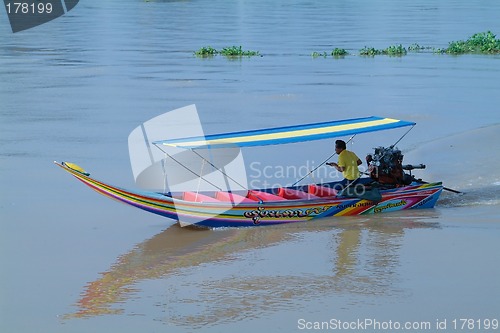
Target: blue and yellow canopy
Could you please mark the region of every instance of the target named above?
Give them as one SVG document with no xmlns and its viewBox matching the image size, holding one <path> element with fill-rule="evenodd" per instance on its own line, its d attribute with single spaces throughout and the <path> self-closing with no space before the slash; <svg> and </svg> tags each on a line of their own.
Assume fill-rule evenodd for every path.
<svg viewBox="0 0 500 333">
<path fill-rule="evenodd" d="M 401 120 L 373 116 L 367 117 L 310 124 L 255 130 L 254 130 L 194 137 L 172 139 L 153 142 L 156 144 L 188 149 L 213 148 L 245 147 L 280 144 L 317 140 L 350 135 L 384 130 L 415 125 L 415 123 Z"/>
</svg>

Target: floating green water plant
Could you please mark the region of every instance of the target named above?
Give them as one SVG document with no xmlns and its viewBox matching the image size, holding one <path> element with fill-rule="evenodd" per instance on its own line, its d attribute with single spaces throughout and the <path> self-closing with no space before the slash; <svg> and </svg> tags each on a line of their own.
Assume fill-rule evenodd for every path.
<svg viewBox="0 0 500 333">
<path fill-rule="evenodd" d="M 359 56 L 374 56 L 378 55 L 399 56 L 403 56 L 410 52 L 420 52 L 424 50 L 432 50 L 436 53 L 455 54 L 464 54 L 468 53 L 481 54 L 500 54 L 500 40 L 490 31 L 477 33 L 464 41 L 456 41 L 450 42 L 448 48 L 444 49 L 437 49 L 427 46 L 422 46 L 416 43 L 412 44 L 406 48 L 401 44 L 390 46 L 384 49 L 377 49 L 366 46 L 359 51 Z M 221 55 L 232 58 L 247 56 L 260 56 L 259 51 L 251 51 L 243 50 L 241 46 L 236 46 L 226 47 L 219 51 L 209 46 L 201 48 L 194 54 L 199 57 L 209 57 L 217 55 Z M 339 48 L 335 48 L 329 54 L 336 58 L 345 56 L 350 54 L 345 49 Z M 328 52 L 315 52 L 310 55 L 314 58 L 321 57 L 327 58 Z"/>
<path fill-rule="evenodd" d="M 227 47 L 222 49 L 219 53 L 220 54 L 229 57 L 253 56 L 257 56 L 259 55 L 259 51 L 244 51 L 241 46 L 230 46 L 232 47 Z"/>
<path fill-rule="evenodd" d="M 330 55 L 336 58 L 343 57 L 349 54 L 345 49 L 337 48 L 335 48 L 335 49 L 331 51 Z M 311 54 L 311 55 L 313 58 L 322 57 L 326 58 L 328 56 L 327 52 L 316 52 L 316 51 Z"/>
<path fill-rule="evenodd" d="M 337 57 L 341 57 L 345 56 L 349 54 L 345 49 L 337 48 L 335 48 L 331 53 L 332 56 Z"/>
<path fill-rule="evenodd" d="M 362 56 L 370 56 L 381 55 L 398 56 L 402 56 L 407 54 L 407 50 L 400 43 L 399 45 L 395 45 L 387 47 L 386 49 L 380 50 L 370 47 L 365 46 L 364 48 L 360 50 L 359 54 Z"/>
<path fill-rule="evenodd" d="M 398 45 L 389 46 L 388 48 L 387 48 L 381 51 L 381 53 L 386 55 L 393 56 L 402 56 L 407 54 L 407 50 L 400 44 Z"/>
<path fill-rule="evenodd" d="M 210 46 L 200 48 L 197 52 L 196 50 L 195 54 L 196 56 L 203 57 L 208 57 L 215 56 L 218 52 L 218 51 Z"/>
<path fill-rule="evenodd" d="M 210 46 L 205 46 L 196 51 L 195 55 L 199 57 L 211 57 L 215 56 L 219 54 L 229 57 L 254 56 L 259 55 L 259 51 L 244 51 L 241 46 L 233 46 L 224 48 L 220 51 L 218 51 L 214 48 Z"/>
<path fill-rule="evenodd" d="M 365 46 L 364 48 L 359 51 L 359 55 L 364 56 L 373 56 L 377 55 L 382 54 L 382 51 L 376 49 L 372 47 L 369 47 Z"/>
<path fill-rule="evenodd" d="M 422 46 L 416 43 L 414 43 L 409 46 L 408 45 L 407 51 L 410 52 L 418 52 L 426 50 L 432 50 L 435 48 L 428 46 Z"/>
<path fill-rule="evenodd" d="M 321 56 L 325 58 L 327 57 L 327 53 L 325 52 L 315 52 L 317 51 L 314 52 L 310 55 L 314 58 L 320 57 Z"/>
<path fill-rule="evenodd" d="M 454 41 L 450 42 L 448 48 L 441 50 L 437 50 L 443 53 L 452 54 L 464 54 L 468 53 L 491 54 L 500 53 L 500 39 L 496 39 L 496 36 L 490 31 L 479 33 L 475 34 L 465 41 Z"/>
</svg>

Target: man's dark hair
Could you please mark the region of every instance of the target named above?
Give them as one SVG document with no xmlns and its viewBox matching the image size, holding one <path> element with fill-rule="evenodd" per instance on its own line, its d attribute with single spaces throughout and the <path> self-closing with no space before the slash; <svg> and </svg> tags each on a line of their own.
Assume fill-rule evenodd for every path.
<svg viewBox="0 0 500 333">
<path fill-rule="evenodd" d="M 339 148 L 344 150 L 346 149 L 346 145 L 345 141 L 341 140 L 336 140 L 335 143 L 336 148 Z"/>
</svg>

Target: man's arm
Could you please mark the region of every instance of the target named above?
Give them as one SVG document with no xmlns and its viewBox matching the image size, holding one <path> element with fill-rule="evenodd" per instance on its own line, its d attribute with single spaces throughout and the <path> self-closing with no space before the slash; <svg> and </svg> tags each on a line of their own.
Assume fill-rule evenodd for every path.
<svg viewBox="0 0 500 333">
<path fill-rule="evenodd" d="M 344 167 L 339 166 L 337 163 L 333 162 L 329 163 L 325 163 L 328 165 L 334 167 L 337 171 L 342 172 L 344 171 Z"/>
</svg>

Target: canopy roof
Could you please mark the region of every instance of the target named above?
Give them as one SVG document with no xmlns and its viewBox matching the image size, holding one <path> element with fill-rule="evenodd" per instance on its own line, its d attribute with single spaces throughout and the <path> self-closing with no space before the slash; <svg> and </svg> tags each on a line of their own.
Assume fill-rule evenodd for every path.
<svg viewBox="0 0 500 333">
<path fill-rule="evenodd" d="M 395 119 L 372 116 L 367 117 L 318 123 L 263 129 L 211 135 L 164 140 L 153 142 L 157 144 L 187 149 L 216 148 L 245 147 L 282 144 L 324 139 L 384 130 L 414 125 L 416 123 Z"/>
</svg>

